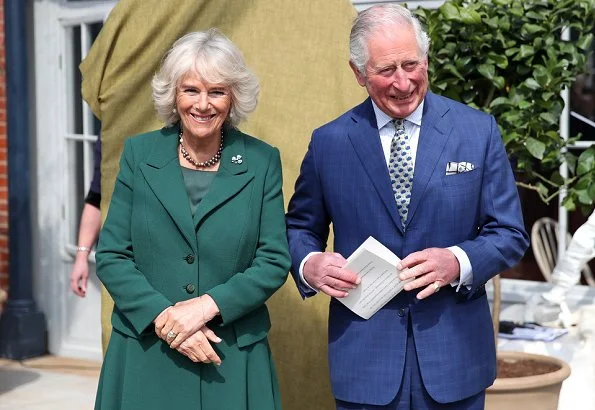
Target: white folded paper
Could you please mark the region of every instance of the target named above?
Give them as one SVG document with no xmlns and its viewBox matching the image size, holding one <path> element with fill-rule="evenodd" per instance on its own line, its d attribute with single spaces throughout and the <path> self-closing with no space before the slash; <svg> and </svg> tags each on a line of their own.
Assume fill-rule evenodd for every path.
<svg viewBox="0 0 595 410">
<path fill-rule="evenodd" d="M 369 237 L 347 259 L 348 263 L 343 267 L 355 273 L 362 279 L 357 288 L 350 290 L 347 297 L 337 299 L 360 317 L 368 319 L 399 293 L 405 284 L 411 280 L 403 281 L 399 280 L 397 265 L 400 260 L 397 256 L 373 237 Z"/>
</svg>

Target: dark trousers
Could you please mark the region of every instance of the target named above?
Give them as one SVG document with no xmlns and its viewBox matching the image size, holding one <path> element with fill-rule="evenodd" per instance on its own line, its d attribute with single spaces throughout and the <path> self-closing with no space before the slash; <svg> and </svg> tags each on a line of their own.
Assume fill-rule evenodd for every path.
<svg viewBox="0 0 595 410">
<path fill-rule="evenodd" d="M 426 390 L 423 383 L 417 357 L 417 355 L 410 318 L 408 328 L 408 335 L 406 352 L 405 367 L 401 386 L 394 400 L 387 405 L 381 406 L 345 402 L 340 400 L 336 400 L 336 409 L 339 410 L 483 410 L 485 405 L 485 391 L 460 401 L 449 403 L 439 403 L 432 399 Z"/>
</svg>

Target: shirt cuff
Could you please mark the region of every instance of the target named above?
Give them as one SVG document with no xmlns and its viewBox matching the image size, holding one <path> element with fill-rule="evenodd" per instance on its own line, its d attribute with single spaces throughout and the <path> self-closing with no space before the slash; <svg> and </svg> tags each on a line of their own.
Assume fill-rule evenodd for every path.
<svg viewBox="0 0 595 410">
<path fill-rule="evenodd" d="M 458 292 L 461 286 L 465 286 L 469 291 L 473 282 L 473 276 L 471 264 L 469 259 L 467 255 L 464 250 L 457 246 L 452 246 L 447 248 L 449 250 L 454 254 L 457 259 L 459 263 L 460 268 L 459 279 L 451 282 L 451 287 L 456 287 L 456 291 Z"/>
<path fill-rule="evenodd" d="M 311 256 L 316 254 L 323 253 L 321 252 L 310 252 L 310 253 L 306 255 L 300 264 L 299 269 L 299 273 L 300 279 L 302 283 L 313 291 L 317 293 L 318 293 L 318 290 L 314 289 L 305 279 L 303 273 L 303 268 L 305 264 Z"/>
</svg>

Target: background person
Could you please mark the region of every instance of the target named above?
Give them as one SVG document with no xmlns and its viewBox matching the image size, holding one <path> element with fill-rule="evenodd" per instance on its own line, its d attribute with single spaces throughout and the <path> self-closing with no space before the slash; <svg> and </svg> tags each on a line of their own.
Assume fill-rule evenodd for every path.
<svg viewBox="0 0 595 410">
<path fill-rule="evenodd" d="M 81 217 L 79 228 L 75 260 L 70 275 L 70 287 L 74 294 L 81 297 L 85 297 L 86 293 L 89 273 L 89 254 L 92 248 L 96 243 L 101 226 L 101 213 L 100 209 L 101 197 L 101 141 L 99 137 L 94 144 L 94 168 L 93 177 L 86 197 Z"/>
<path fill-rule="evenodd" d="M 401 293 L 366 322 L 333 298 L 330 303 L 328 332 L 331 385 L 338 409 L 484 409 L 485 390 L 496 377 L 496 357 L 490 313 L 484 285 L 492 276 L 518 262 L 529 245 L 512 171 L 494 117 L 429 92 L 427 72 L 429 39 L 407 8 L 387 3 L 361 12 L 353 23 L 350 40 L 350 63 L 359 84 L 367 90 L 370 98 L 314 132 L 286 215 L 293 274 L 303 298 L 321 291 L 333 297 L 344 297 L 358 282 L 356 275 L 343 269 L 347 257 L 369 236 L 375 237 L 402 259 L 401 279 L 414 278 Z M 333 226 L 335 253 L 324 252 L 331 222 Z"/>
<path fill-rule="evenodd" d="M 101 373 L 95 409 L 160 409 L 280 409 L 280 400 L 277 381 L 267 339 L 270 323 L 265 301 L 284 283 L 289 265 L 283 210 L 281 166 L 278 150 L 239 131 L 235 126 L 256 108 L 259 87 L 257 79 L 247 68 L 238 49 L 216 29 L 188 34 L 176 41 L 165 57 L 152 83 L 155 106 L 167 127 L 126 140 L 107 218 L 101 233 L 96 256 L 98 275 L 115 302 L 112 318 L 113 329 Z"/>
</svg>

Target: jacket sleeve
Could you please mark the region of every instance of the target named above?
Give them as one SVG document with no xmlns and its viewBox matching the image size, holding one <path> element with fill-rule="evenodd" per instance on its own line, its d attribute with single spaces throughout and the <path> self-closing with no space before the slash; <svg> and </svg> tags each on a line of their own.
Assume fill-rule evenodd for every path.
<svg viewBox="0 0 595 410">
<path fill-rule="evenodd" d="M 309 253 L 325 251 L 329 233 L 330 218 L 326 210 L 323 192 L 317 172 L 315 146 L 316 131 L 313 136 L 301 166 L 300 173 L 295 185 L 295 191 L 289 203 L 286 218 L 288 240 L 292 259 L 292 265 L 291 272 L 300 293 L 303 298 L 314 296 L 316 292 L 302 282 L 299 273 L 300 264 Z"/>
<path fill-rule="evenodd" d="M 505 151 L 503 143 L 494 118 L 490 116 L 490 132 L 483 172 L 483 178 L 484 184 L 482 189 L 481 200 L 480 218 L 477 237 L 457 245 L 467 253 L 471 263 L 473 275 L 472 293 L 482 286 L 490 279 L 498 273 L 511 267 L 519 261 L 528 247 L 528 236 L 525 230 L 519 197 L 511 166 Z"/>
<path fill-rule="evenodd" d="M 131 231 L 131 218 L 133 206 L 134 174 L 135 168 L 132 141 L 127 139 L 120 162 L 120 170 L 116 180 L 108 214 L 100 235 L 96 253 L 97 269 L 98 276 L 114 300 L 115 307 L 130 323 L 138 335 L 148 330 L 156 316 L 172 304 L 164 295 L 154 289 L 143 274 L 138 269 L 135 262 Z"/>
<path fill-rule="evenodd" d="M 282 172 L 279 151 L 274 148 L 269 160 L 264 182 L 261 212 L 259 224 L 259 236 L 255 255 L 251 264 L 245 271 L 237 273 L 224 283 L 216 286 L 207 292 L 214 300 L 218 307 L 224 324 L 230 323 L 263 305 L 266 301 L 286 280 L 290 263 L 289 254 L 285 230 L 283 197 L 282 190 Z"/>
</svg>

